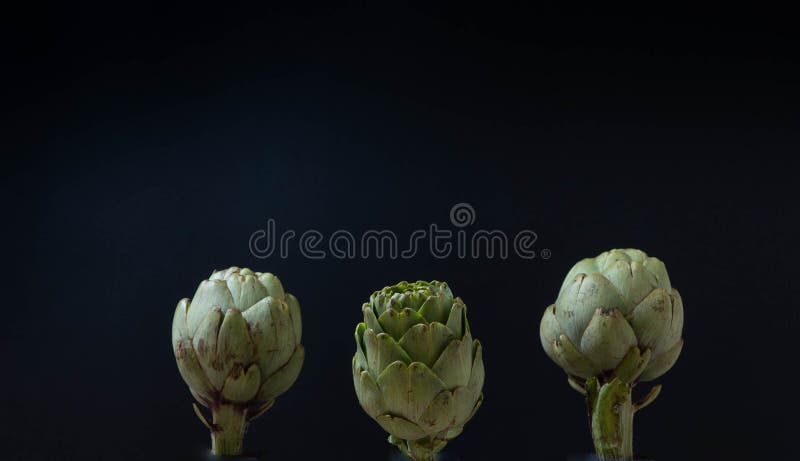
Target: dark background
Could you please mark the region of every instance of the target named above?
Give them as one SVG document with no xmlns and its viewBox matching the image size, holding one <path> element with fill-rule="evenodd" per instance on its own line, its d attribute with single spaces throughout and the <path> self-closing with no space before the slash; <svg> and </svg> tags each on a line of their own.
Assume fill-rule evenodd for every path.
<svg viewBox="0 0 800 461">
<path fill-rule="evenodd" d="M 798 298 L 796 237 L 800 91 L 796 29 L 788 12 L 670 5 L 654 11 L 509 6 L 253 7 L 110 2 L 106 4 L 37 5 L 4 13 L 2 174 L 4 275 L 0 431 L 3 459 L 186 459 L 208 444 L 208 434 L 192 413 L 190 394 L 177 372 L 169 340 L 173 306 L 214 269 L 237 265 L 275 272 L 302 303 L 307 360 L 298 382 L 247 433 L 247 448 L 269 450 L 270 459 L 386 459 L 393 450 L 381 429 L 360 410 L 352 388 L 350 362 L 361 304 L 373 290 L 400 279 L 446 279 L 467 304 L 474 333 L 485 345 L 485 404 L 448 450 L 464 459 L 560 459 L 592 449 L 581 397 L 568 388 L 562 372 L 542 353 L 537 332 L 540 317 L 573 262 L 613 247 L 638 247 L 663 259 L 686 304 L 685 349 L 676 366 L 662 378 L 663 395 L 636 418 L 636 451 L 660 459 L 776 459 L 796 452 Z M 451 205 L 468 201 L 478 213 L 473 229 L 534 230 L 551 259 L 439 260 L 423 254 L 412 260 L 305 260 L 295 248 L 288 258 L 255 259 L 248 250 L 248 237 L 274 217 L 280 231 L 391 229 L 403 237 L 434 222 L 446 228 Z"/>
</svg>

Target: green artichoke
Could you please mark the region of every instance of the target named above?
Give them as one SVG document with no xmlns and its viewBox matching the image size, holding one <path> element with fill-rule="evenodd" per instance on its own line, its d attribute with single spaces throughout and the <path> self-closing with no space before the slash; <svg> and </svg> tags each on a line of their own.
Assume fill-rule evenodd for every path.
<svg viewBox="0 0 800 461">
<path fill-rule="evenodd" d="M 601 458 L 627 459 L 632 456 L 632 420 L 634 412 L 650 403 L 661 392 L 658 385 L 640 402 L 632 405 L 630 391 L 638 382 L 654 380 L 670 369 L 676 361 L 682 349 L 683 305 L 679 292 L 672 287 L 665 266 L 660 260 L 635 249 L 615 250 L 578 262 L 569 272 L 562 285 L 556 302 L 547 308 L 540 324 L 540 338 L 546 354 L 568 374 L 569 383 L 577 390 L 587 396 L 596 451 Z"/>
<path fill-rule="evenodd" d="M 299 301 L 292 295 L 285 292 L 279 279 L 270 273 L 255 272 L 245 268 L 232 267 L 226 270 L 213 272 L 209 279 L 201 282 L 192 300 L 185 298 L 179 302 L 174 315 L 172 329 L 172 345 L 180 373 L 196 400 L 211 410 L 213 418 L 210 423 L 195 404 L 195 412 L 212 433 L 212 453 L 219 455 L 236 455 L 241 453 L 243 436 L 248 422 L 266 411 L 274 402 L 275 398 L 290 388 L 298 376 L 304 360 L 304 347 L 300 344 L 302 328 Z"/>
<path fill-rule="evenodd" d="M 414 283 L 402 282 L 373 293 L 369 302 L 363 304 L 364 321 L 358 324 L 355 333 L 357 350 L 352 362 L 354 385 L 359 402 L 368 415 L 390 434 L 389 441 L 414 461 L 433 460 L 449 440 L 460 434 L 465 423 L 470 420 L 482 402 L 484 375 L 481 343 L 472 338 L 466 316 L 466 306 L 460 298 L 454 298 L 447 283 L 418 281 Z"/>
</svg>

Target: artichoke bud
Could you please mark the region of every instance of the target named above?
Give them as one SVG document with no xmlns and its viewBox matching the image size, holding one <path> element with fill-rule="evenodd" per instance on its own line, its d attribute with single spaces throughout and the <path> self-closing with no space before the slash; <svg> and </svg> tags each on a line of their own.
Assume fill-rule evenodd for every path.
<svg viewBox="0 0 800 461">
<path fill-rule="evenodd" d="M 677 359 L 682 347 L 683 305 L 678 291 L 673 288 L 663 262 L 636 249 L 615 249 L 578 262 L 567 274 L 555 303 L 547 308 L 540 324 L 540 338 L 546 354 L 570 375 L 586 379 L 602 374 L 609 378 L 618 377 L 624 382 L 646 381 L 655 379 L 670 369 Z"/>
<path fill-rule="evenodd" d="M 291 387 L 299 374 L 304 358 L 304 349 L 300 343 L 302 326 L 299 302 L 294 296 L 285 292 L 278 278 L 272 274 L 256 272 L 245 268 L 232 267 L 225 270 L 213 272 L 209 278 L 201 282 L 193 299 L 180 300 L 173 317 L 172 336 L 173 349 L 180 373 L 196 400 L 214 412 L 215 429 L 212 433 L 212 445 L 216 454 L 238 454 L 248 413 L 262 408 Z M 228 422 L 237 427 L 236 434 L 225 433 Z M 218 415 L 216 411 L 224 406 L 226 411 Z M 242 421 L 232 422 L 237 417 Z"/>
<path fill-rule="evenodd" d="M 481 404 L 484 375 L 481 343 L 472 338 L 466 316 L 466 306 L 460 298 L 455 298 L 446 283 L 418 281 L 414 283 L 402 282 L 373 293 L 369 301 L 362 306 L 363 322 L 358 324 L 355 332 L 356 352 L 352 362 L 354 385 L 358 399 L 365 412 L 390 434 L 389 441 L 414 460 L 426 459 L 442 449 L 449 440 L 457 436 Z"/>
</svg>

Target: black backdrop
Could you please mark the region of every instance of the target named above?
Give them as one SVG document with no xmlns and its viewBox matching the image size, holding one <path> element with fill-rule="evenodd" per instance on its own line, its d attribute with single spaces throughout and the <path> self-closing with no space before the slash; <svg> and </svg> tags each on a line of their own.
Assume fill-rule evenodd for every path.
<svg viewBox="0 0 800 461">
<path fill-rule="evenodd" d="M 234 264 L 275 272 L 302 303 L 307 358 L 299 380 L 248 433 L 247 447 L 268 450 L 272 459 L 385 459 L 392 452 L 381 429 L 357 407 L 350 375 L 354 328 L 369 292 L 400 279 L 446 279 L 466 301 L 474 333 L 485 344 L 486 403 L 448 450 L 464 459 L 557 459 L 592 450 L 582 401 L 539 347 L 538 322 L 568 269 L 579 259 L 612 247 L 637 246 L 664 260 L 686 303 L 685 349 L 675 368 L 663 377 L 663 396 L 637 417 L 635 440 L 638 451 L 662 459 L 765 459 L 794 451 L 798 308 L 796 162 L 790 157 L 799 149 L 797 39 L 784 12 L 687 10 L 619 12 L 576 8 L 436 8 L 419 6 L 271 9 L 136 4 L 44 6 L 6 13 L 2 169 L 4 277 L 1 443 L 6 459 L 186 459 L 208 443 L 206 431 L 191 412 L 189 392 L 177 373 L 168 338 L 176 300 L 190 295 L 211 270 Z M 285 258 L 256 259 L 247 248 L 250 235 L 274 218 L 280 231 L 390 229 L 403 237 L 434 222 L 446 228 L 452 205 L 469 202 L 477 214 L 472 229 L 535 230 L 550 259 L 438 259 L 422 253 L 413 259 L 308 260 L 295 249 Z"/>
</svg>

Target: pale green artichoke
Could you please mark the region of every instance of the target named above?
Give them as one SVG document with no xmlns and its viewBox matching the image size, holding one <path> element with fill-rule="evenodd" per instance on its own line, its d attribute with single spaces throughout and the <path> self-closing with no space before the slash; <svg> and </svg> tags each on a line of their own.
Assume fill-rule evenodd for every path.
<svg viewBox="0 0 800 461">
<path fill-rule="evenodd" d="M 635 249 L 605 251 L 597 257 L 582 260 L 571 269 L 563 283 L 556 302 L 547 308 L 540 324 L 540 337 L 545 353 L 569 375 L 569 382 L 577 390 L 587 395 L 590 410 L 596 449 L 600 457 L 629 459 L 632 449 L 632 414 L 652 401 L 661 389 L 659 385 L 641 402 L 635 405 L 630 403 L 630 390 L 638 381 L 649 381 L 659 377 L 674 365 L 683 347 L 681 336 L 684 317 L 682 300 L 677 290 L 672 287 L 665 266 L 660 260 Z M 609 434 L 607 428 L 613 428 L 617 436 Z"/>
<path fill-rule="evenodd" d="M 357 326 L 355 334 L 357 350 L 352 362 L 355 390 L 362 408 L 390 434 L 389 441 L 415 461 L 434 459 L 447 442 L 459 434 L 481 404 L 484 375 L 481 343 L 472 339 L 466 316 L 466 306 L 460 298 L 454 298 L 446 283 L 418 281 L 414 283 L 402 282 L 371 294 L 370 302 L 363 304 L 364 321 Z"/>
<path fill-rule="evenodd" d="M 649 257 L 639 249 L 610 250 L 596 257 L 582 260 L 573 267 L 565 278 L 555 303 L 547 308 L 540 325 L 540 336 L 545 353 L 569 374 L 586 379 L 602 373 L 615 372 L 629 353 L 635 355 L 638 362 L 646 362 L 643 370 L 618 370 L 624 374 L 620 379 L 650 381 L 660 376 L 672 367 L 682 350 L 683 303 L 677 290 L 672 287 L 664 264 L 657 258 Z M 633 376 L 638 371 L 642 374 Z"/>
<path fill-rule="evenodd" d="M 244 431 L 248 422 L 268 409 L 273 403 L 275 398 L 290 388 L 298 376 L 304 360 L 304 347 L 300 344 L 302 327 L 299 303 L 293 295 L 285 292 L 279 279 L 270 273 L 255 272 L 245 268 L 232 267 L 226 270 L 213 272 L 209 279 L 201 282 L 192 300 L 185 298 L 179 302 L 174 315 L 172 330 L 172 345 L 180 373 L 198 402 L 212 410 L 213 420 L 209 423 L 195 405 L 196 413 L 211 431 L 213 453 L 223 455 L 235 455 L 241 453 Z"/>
</svg>

